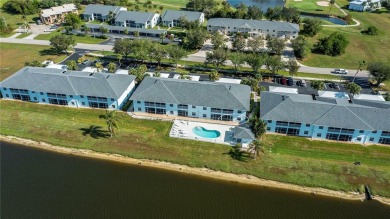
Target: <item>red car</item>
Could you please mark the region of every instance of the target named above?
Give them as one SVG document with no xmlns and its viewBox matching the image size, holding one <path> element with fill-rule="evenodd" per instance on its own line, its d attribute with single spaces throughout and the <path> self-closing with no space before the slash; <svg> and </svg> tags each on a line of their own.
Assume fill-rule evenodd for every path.
<svg viewBox="0 0 390 219">
<path fill-rule="evenodd" d="M 285 78 L 281 78 L 281 80 L 280 81 L 282 85 L 287 85 L 287 79 Z"/>
</svg>

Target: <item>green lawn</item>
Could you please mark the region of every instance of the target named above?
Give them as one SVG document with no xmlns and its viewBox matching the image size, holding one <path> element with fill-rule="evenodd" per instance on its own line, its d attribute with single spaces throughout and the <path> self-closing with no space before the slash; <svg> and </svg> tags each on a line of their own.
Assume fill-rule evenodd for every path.
<svg viewBox="0 0 390 219">
<path fill-rule="evenodd" d="M 347 48 L 345 54 L 335 57 L 312 53 L 301 63 L 309 66 L 322 67 L 347 68 L 356 68 L 359 61 L 364 60 L 368 62 L 381 61 L 386 62 L 390 62 L 390 28 L 380 28 L 383 27 L 390 27 L 390 17 L 388 14 L 384 14 L 363 12 L 351 12 L 351 14 L 361 22 L 361 26 L 357 27 L 347 27 L 343 28 L 333 27 L 324 27 L 322 31 L 314 38 L 308 38 L 313 45 L 317 42 L 317 39 L 327 36 L 336 31 L 343 33 L 347 38 L 350 43 Z M 365 30 L 372 24 L 380 29 L 380 34 L 377 36 L 372 36 L 361 34 L 361 30 Z"/>
<path fill-rule="evenodd" d="M 6 23 L 11 25 L 15 27 L 16 27 L 22 23 L 22 15 L 20 14 L 11 14 L 7 12 L 6 12 L 2 9 L 0 9 L 0 17 L 4 17 L 6 21 Z M 27 22 L 32 23 L 36 22 L 37 19 L 39 19 L 38 14 L 34 14 L 30 15 L 26 15 Z"/>
<path fill-rule="evenodd" d="M 319 141 L 311 141 L 305 138 L 268 135 L 264 137 L 264 151 L 256 161 L 246 157 L 244 161 L 238 161 L 231 158 L 228 153 L 230 146 L 195 141 L 171 138 L 168 135 L 172 122 L 133 119 L 124 113 L 118 113 L 121 119 L 121 124 L 116 136 L 112 138 L 93 138 L 87 134 L 83 136 L 84 130 L 92 125 L 101 126 L 102 130 L 106 130 L 105 122 L 98 117 L 105 112 L 101 110 L 81 109 L 34 104 L 25 102 L 0 100 L 1 109 L 0 114 L 0 133 L 4 135 L 11 135 L 50 143 L 56 145 L 68 147 L 90 149 L 96 151 L 108 153 L 116 153 L 131 157 L 151 159 L 187 165 L 194 167 L 205 167 L 226 172 L 240 174 L 250 174 L 261 178 L 274 180 L 307 186 L 320 187 L 336 190 L 349 191 L 355 190 L 363 184 L 369 184 L 375 194 L 390 196 L 390 147 L 372 146 L 364 147 L 360 145 Z M 352 164 L 356 161 L 360 161 L 363 165 L 357 166 Z"/>
<path fill-rule="evenodd" d="M 142 5 L 148 1 L 142 0 L 137 5 L 135 0 L 129 0 L 127 1 L 133 4 L 131 7 L 128 7 L 128 10 L 134 10 L 135 12 L 135 6 L 138 5 L 140 11 L 156 12 L 161 14 L 162 15 L 164 14 L 165 10 L 180 10 L 185 7 L 185 6 L 188 2 L 188 0 L 152 0 L 152 8 L 146 8 Z M 215 0 L 218 4 L 218 8 L 224 0 Z M 164 7 L 162 8 L 164 9 L 160 10 L 160 6 Z"/>
<path fill-rule="evenodd" d="M 30 61 L 37 60 L 41 62 L 45 60 L 52 60 L 56 62 L 62 61 L 67 56 L 63 55 L 51 55 L 46 53 L 50 48 L 49 46 L 31 45 L 20 44 L 4 43 L 0 43 L 0 51 L 1 49 L 0 58 L 0 81 L 1 81 L 8 77 L 24 66 L 24 62 Z"/>
<path fill-rule="evenodd" d="M 89 36 L 81 36 L 73 35 L 71 36 L 75 39 L 76 43 L 96 44 L 98 44 L 106 41 L 109 39 L 104 39 L 96 38 Z M 52 32 L 47 34 L 41 34 L 35 37 L 34 39 L 39 40 L 50 40 L 51 37 L 58 35 L 59 35 L 62 33 L 55 31 Z"/>
<path fill-rule="evenodd" d="M 23 33 L 21 34 L 15 38 L 21 39 L 26 37 L 32 34 L 33 33 Z"/>
<path fill-rule="evenodd" d="M 295 7 L 299 9 L 299 10 L 303 12 L 307 12 L 317 14 L 327 14 L 337 16 L 344 16 L 342 12 L 337 8 L 334 5 L 331 9 L 330 5 L 328 6 L 319 6 L 315 3 L 321 0 L 303 0 L 301 1 L 287 0 L 286 6 L 289 7 Z M 335 3 L 339 4 L 338 1 Z"/>
</svg>

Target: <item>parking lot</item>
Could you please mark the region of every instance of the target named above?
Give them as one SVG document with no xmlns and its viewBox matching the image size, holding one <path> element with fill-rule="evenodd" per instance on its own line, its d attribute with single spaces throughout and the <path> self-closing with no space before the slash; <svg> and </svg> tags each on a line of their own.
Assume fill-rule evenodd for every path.
<svg viewBox="0 0 390 219">
<path fill-rule="evenodd" d="M 298 89 L 298 93 L 303 94 L 317 94 L 317 91 L 315 89 L 311 88 L 311 82 L 307 80 L 305 80 L 306 84 L 306 86 L 300 86 L 298 82 L 300 80 L 296 79 L 293 79 L 293 84 L 291 85 L 283 85 L 281 80 L 276 79 L 276 80 L 265 82 L 261 82 L 260 81 L 259 86 L 263 86 L 267 88 L 267 90 L 269 90 L 269 86 L 291 88 L 296 88 Z M 325 82 L 325 88 L 323 91 L 348 92 L 347 91 L 343 83 L 337 82 Z M 373 93 L 371 88 L 368 83 L 367 78 L 356 78 L 354 82 L 358 84 L 362 87 L 361 92 L 361 94 L 371 94 Z M 352 82 L 353 78 L 354 77 L 347 77 L 346 79 Z"/>
</svg>

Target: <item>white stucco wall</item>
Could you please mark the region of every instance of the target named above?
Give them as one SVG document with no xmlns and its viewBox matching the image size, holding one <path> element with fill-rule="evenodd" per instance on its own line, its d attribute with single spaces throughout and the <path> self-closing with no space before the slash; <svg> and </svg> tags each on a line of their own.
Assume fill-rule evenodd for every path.
<svg viewBox="0 0 390 219">
<path fill-rule="evenodd" d="M 353 134 L 349 134 L 347 135 L 352 135 L 351 143 L 352 142 L 363 144 L 369 144 L 378 143 L 380 138 L 382 134 L 382 130 L 373 131 L 371 130 L 361 130 L 355 129 L 357 130 L 354 130 Z M 328 127 L 308 124 L 302 123 L 300 127 L 298 127 L 299 128 L 299 132 L 298 136 L 308 137 L 316 139 L 326 139 L 327 133 L 334 133 L 332 132 L 328 132 Z M 267 132 L 275 132 L 276 127 L 290 128 L 289 127 L 291 126 L 277 126 L 275 121 L 271 120 L 273 121 L 266 121 L 267 125 Z M 338 132 L 338 133 L 343 134 L 342 132 Z M 293 128 L 297 128 L 297 127 L 290 127 Z"/>
<path fill-rule="evenodd" d="M 211 111 L 211 107 L 196 106 L 188 105 L 188 117 L 206 119 L 211 119 L 211 114 L 213 114 Z M 172 104 L 166 103 L 165 109 L 166 111 L 166 115 L 177 116 L 178 116 L 178 111 L 179 109 L 177 104 Z M 233 112 L 232 117 L 233 117 L 233 121 L 238 122 L 247 120 L 246 119 L 246 111 L 240 111 L 240 114 L 236 108 Z M 133 101 L 133 107 L 135 112 L 146 112 L 145 108 L 145 104 L 144 101 Z"/>
</svg>

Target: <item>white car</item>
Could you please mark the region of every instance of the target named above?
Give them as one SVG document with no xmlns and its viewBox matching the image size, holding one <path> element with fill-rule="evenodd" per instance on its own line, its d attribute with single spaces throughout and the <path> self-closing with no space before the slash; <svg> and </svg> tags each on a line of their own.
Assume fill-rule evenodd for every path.
<svg viewBox="0 0 390 219">
<path fill-rule="evenodd" d="M 348 74 L 348 70 L 344 69 L 335 69 L 335 71 L 333 71 L 333 73 L 338 74 Z"/>
</svg>

